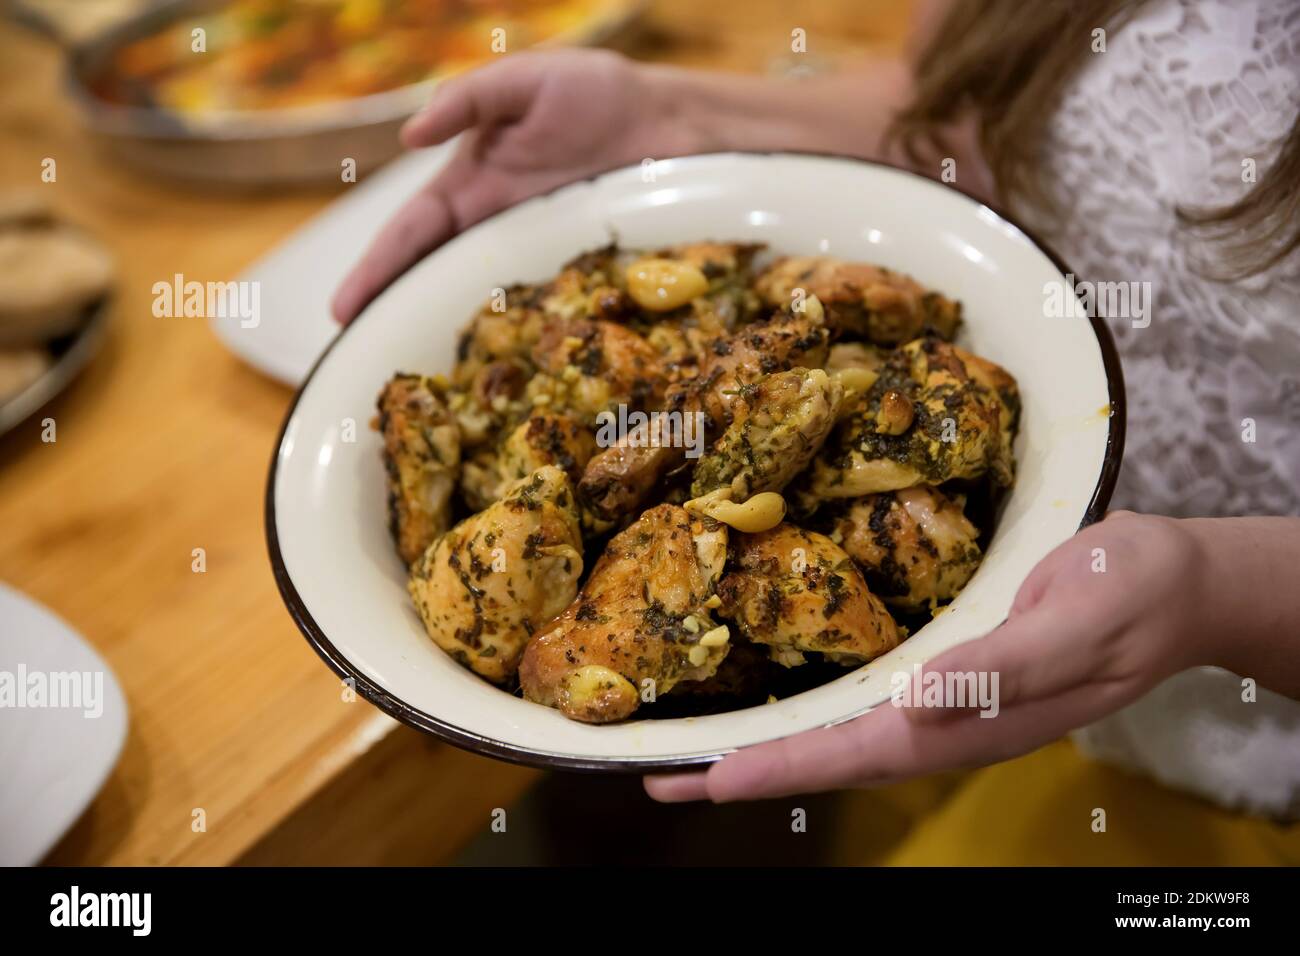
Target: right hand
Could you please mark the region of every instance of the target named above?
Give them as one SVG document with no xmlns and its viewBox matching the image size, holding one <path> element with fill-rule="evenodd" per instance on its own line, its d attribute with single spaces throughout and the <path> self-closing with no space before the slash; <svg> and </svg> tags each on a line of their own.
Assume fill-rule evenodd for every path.
<svg viewBox="0 0 1300 956">
<path fill-rule="evenodd" d="M 379 293 L 415 263 L 463 229 L 512 204 L 567 183 L 650 157 L 660 158 L 707 150 L 710 146 L 697 126 L 679 121 L 680 107 L 661 68 L 642 66 L 606 50 L 569 50 L 516 54 L 440 84 L 427 108 L 409 119 L 401 133 L 406 147 L 428 147 L 466 133 L 449 163 L 386 224 L 335 294 L 332 306 L 336 320 L 348 323 Z"/>
</svg>

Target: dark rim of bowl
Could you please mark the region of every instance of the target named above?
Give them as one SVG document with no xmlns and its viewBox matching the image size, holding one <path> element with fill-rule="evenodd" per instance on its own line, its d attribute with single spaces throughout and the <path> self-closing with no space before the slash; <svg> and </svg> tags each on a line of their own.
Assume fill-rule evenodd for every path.
<svg viewBox="0 0 1300 956">
<path fill-rule="evenodd" d="M 265 495 L 265 527 L 269 557 L 279 591 L 295 623 L 322 660 L 342 679 L 350 680 L 359 694 L 395 719 L 463 749 L 518 764 L 540 768 L 587 772 L 639 773 L 688 769 L 714 763 L 735 749 L 662 758 L 595 758 L 538 751 L 486 738 L 418 710 L 373 683 L 339 652 L 312 616 L 289 576 L 281 553 L 276 524 L 275 493 L 278 465 L 285 434 L 304 392 L 324 360 L 347 333 L 365 318 L 369 308 L 337 333 L 301 382 L 289 407 L 273 449 Z M 1110 401 L 1108 435 L 1101 470 L 1090 502 L 1080 522 L 1080 529 L 1103 519 L 1118 478 L 1125 440 L 1126 398 L 1120 359 L 1111 333 L 1103 318 L 1088 316 L 1101 353 Z M 1014 228 L 1045 255 L 1063 276 L 1073 274 L 1051 247 L 998 208 L 951 184 L 944 184 L 894 164 L 812 151 L 739 150 L 672 158 L 673 163 L 729 156 L 788 156 L 827 159 L 845 163 L 893 169 L 940 188 L 950 189 L 989 209 Z M 530 199 L 545 198 L 578 182 L 590 182 L 637 167 L 625 166 L 569 182 Z M 507 212 L 510 206 L 469 227 L 461 236 Z M 436 255 L 456 242 L 458 235 L 430 254 Z"/>
</svg>

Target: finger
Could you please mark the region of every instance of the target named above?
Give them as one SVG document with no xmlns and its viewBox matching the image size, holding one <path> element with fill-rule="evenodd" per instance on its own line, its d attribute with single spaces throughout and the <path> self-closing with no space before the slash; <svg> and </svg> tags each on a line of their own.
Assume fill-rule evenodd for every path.
<svg viewBox="0 0 1300 956">
<path fill-rule="evenodd" d="M 499 60 L 438 85 L 428 105 L 405 123 L 400 134 L 403 144 L 411 148 L 424 147 L 444 142 L 459 133 L 477 127 L 510 122 L 525 116 L 542 78 L 542 65 L 537 57 L 517 55 Z"/>
<path fill-rule="evenodd" d="M 819 729 L 748 748 L 726 757 L 707 771 L 706 782 L 709 797 L 716 802 L 822 791 L 852 785 L 862 774 L 871 775 L 874 765 L 887 747 L 894 746 L 900 734 L 908 733 L 907 724 L 894 707 L 882 706 L 859 718 L 833 727 Z"/>
<path fill-rule="evenodd" d="M 881 786 L 925 774 L 983 766 L 1027 753 L 1125 703 L 1109 685 L 1084 685 L 1052 699 L 1003 710 L 991 719 L 968 713 L 963 719 L 941 724 L 918 724 L 907 720 L 898 709 L 885 705 L 849 723 L 742 750 L 725 758 L 708 771 L 706 781 L 709 797 L 716 802 L 779 797 L 848 787 Z"/>
<path fill-rule="evenodd" d="M 656 801 L 667 803 L 685 802 L 709 799 L 705 771 L 686 773 L 647 775 L 643 782 L 647 794 Z"/>
<path fill-rule="evenodd" d="M 996 689 L 998 706 L 1005 707 L 1050 697 L 1089 681 L 1098 664 L 1092 642 L 1087 639 L 1103 625 L 1096 617 L 1057 603 L 1048 603 L 1016 615 L 985 636 L 959 645 L 928 662 L 913 680 L 948 680 L 948 675 L 985 675 L 986 686 Z M 946 707 L 902 707 L 910 719 L 917 722 L 942 722 L 968 708 Z M 932 672 L 937 678 L 926 678 Z"/>
<path fill-rule="evenodd" d="M 414 196 L 385 224 L 361 259 L 345 278 L 336 292 L 331 306 L 335 319 L 344 324 L 353 320 L 383 289 L 425 255 L 454 235 L 456 228 L 455 216 L 448 197 L 438 179 Z"/>
<path fill-rule="evenodd" d="M 475 138 L 473 133 L 466 135 L 445 167 L 383 226 L 359 261 L 341 283 L 332 303 L 332 311 L 337 321 L 347 324 L 384 289 L 423 257 L 445 242 L 467 224 L 462 221 L 466 200 L 476 195 L 475 184 L 479 169 L 474 158 Z"/>
</svg>

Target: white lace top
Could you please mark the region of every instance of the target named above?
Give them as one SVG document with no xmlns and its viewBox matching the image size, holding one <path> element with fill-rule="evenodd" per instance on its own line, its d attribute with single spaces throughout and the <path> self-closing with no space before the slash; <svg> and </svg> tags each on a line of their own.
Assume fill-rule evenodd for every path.
<svg viewBox="0 0 1300 956">
<path fill-rule="evenodd" d="M 1073 82 L 1049 131 L 1045 180 L 1057 193 L 1060 219 L 1016 209 L 1054 247 L 1080 280 L 1151 282 L 1150 325 L 1135 329 L 1132 319 L 1109 318 L 1122 357 L 1128 396 L 1127 450 L 1113 506 L 1177 516 L 1300 515 L 1300 254 L 1261 275 L 1227 285 L 1198 275 L 1193 266 L 1207 251 L 1176 220 L 1176 207 L 1224 205 L 1244 195 L 1243 161 L 1252 160 L 1260 177 L 1300 111 L 1300 4 L 1293 0 L 1151 0 L 1126 27 L 1114 31 Z M 1300 816 L 1300 704 L 1262 691 L 1256 704 L 1242 703 L 1240 678 L 1210 669 L 1182 674 L 1134 706 L 1078 734 L 1084 749 L 1226 803 L 1276 815 Z"/>
</svg>

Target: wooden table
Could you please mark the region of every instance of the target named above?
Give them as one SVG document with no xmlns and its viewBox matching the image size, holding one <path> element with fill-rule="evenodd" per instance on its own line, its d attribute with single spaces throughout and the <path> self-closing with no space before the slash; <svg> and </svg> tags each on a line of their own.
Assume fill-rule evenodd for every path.
<svg viewBox="0 0 1300 956">
<path fill-rule="evenodd" d="M 202 318 L 159 319 L 151 315 L 152 283 L 179 273 L 216 279 L 232 277 L 332 199 L 332 190 L 238 196 L 159 183 L 112 164 L 94 152 L 60 90 L 60 54 L 51 44 L 10 24 L 0 24 L 0 184 L 46 194 L 59 211 L 96 232 L 112 246 L 120 268 L 109 341 L 102 355 L 69 392 L 0 443 L 0 578 L 53 608 L 104 653 L 124 688 L 130 708 L 130 734 L 120 761 L 95 803 L 48 859 L 66 864 L 411 863 L 444 861 L 530 785 L 536 772 L 468 755 L 394 723 L 364 701 L 343 702 L 339 682 L 301 638 L 279 601 L 265 554 L 261 503 L 272 447 L 291 392 L 246 367 L 218 344 Z M 760 71 L 788 57 L 791 28 L 808 30 L 810 53 L 830 57 L 866 47 L 894 47 L 903 33 L 907 5 L 884 1 L 819 3 L 790 20 L 779 0 L 694 2 L 656 2 L 625 48 L 643 58 Z M 57 421 L 57 442 L 40 441 L 40 418 Z M 57 160 L 57 182 L 41 183 L 42 159 Z M 206 572 L 191 571 L 194 548 L 206 549 Z M 191 825 L 201 808 L 207 829 Z"/>
</svg>

